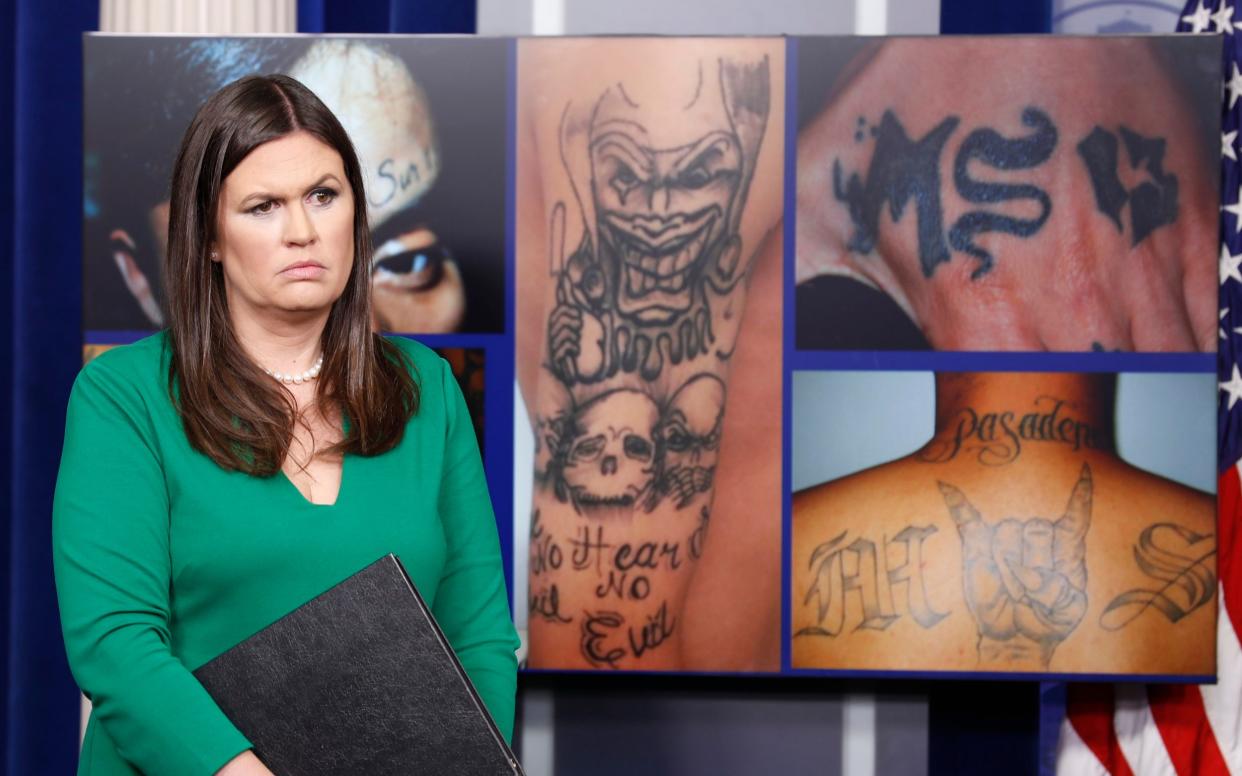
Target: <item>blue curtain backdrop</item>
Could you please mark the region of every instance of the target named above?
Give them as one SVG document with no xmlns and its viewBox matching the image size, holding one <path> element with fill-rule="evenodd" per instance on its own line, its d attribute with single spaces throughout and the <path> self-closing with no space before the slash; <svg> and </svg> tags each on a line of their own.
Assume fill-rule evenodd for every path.
<svg viewBox="0 0 1242 776">
<path fill-rule="evenodd" d="M 0 371 L 0 418 L 5 436 L 0 452 L 0 483 L 5 511 L 3 597 L 4 706 L 2 710 L 4 766 L 8 774 L 70 774 L 75 766 L 78 735 L 78 694 L 66 667 L 51 572 L 50 525 L 51 501 L 63 434 L 63 420 L 69 389 L 80 362 L 81 252 L 81 32 L 98 28 L 98 0 L 63 0 L 54 6 L 36 0 L 3 0 L 0 49 L 6 60 L 0 71 L 0 177 L 0 237 L 3 241 L 0 277 L 7 293 L 0 296 Z"/>
<path fill-rule="evenodd" d="M 80 697 L 66 664 L 57 613 L 50 554 L 50 514 L 68 394 L 81 361 L 82 33 L 99 28 L 99 0 L 0 0 L 0 251 L 0 282 L 9 292 L 0 296 L 0 322 L 9 333 L 0 339 L 0 461 L 0 502 L 4 509 L 4 528 L 0 535 L 0 649 L 4 667 L 0 715 L 0 766 L 9 776 L 67 776 L 76 770 Z M 472 33 L 476 24 L 473 1 L 435 0 L 420 2 L 303 2 L 298 11 L 298 31 L 368 33 Z"/>
<path fill-rule="evenodd" d="M 1046 33 L 1051 31 L 1052 0 L 942 0 L 940 8 L 940 34 L 962 35 L 967 34 L 1013 34 Z"/>
<path fill-rule="evenodd" d="M 390 33 L 425 34 L 474 33 L 476 29 L 476 4 L 474 0 L 354 0 L 347 2 L 328 0 L 298 0 L 298 31 L 304 33 Z"/>
</svg>

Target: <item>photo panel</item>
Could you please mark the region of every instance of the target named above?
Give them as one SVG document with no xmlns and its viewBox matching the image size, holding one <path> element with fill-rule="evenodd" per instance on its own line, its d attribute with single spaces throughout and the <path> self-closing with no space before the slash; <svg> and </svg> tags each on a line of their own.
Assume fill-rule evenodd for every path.
<svg viewBox="0 0 1242 776">
<path fill-rule="evenodd" d="M 677 671 L 777 671 L 780 658 L 782 235 L 785 43 L 782 39 L 625 39 L 525 39 L 518 43 L 516 216 L 518 435 L 531 437 L 529 461 L 515 463 L 515 482 L 529 483 L 530 501 L 515 504 L 515 537 L 527 537 L 518 607 L 525 607 L 530 669 Z"/>
<path fill-rule="evenodd" d="M 1217 603 L 1215 481 L 1215 378 L 1211 374 L 956 372 L 798 372 L 792 378 L 792 526 L 789 589 L 791 668 L 824 671 L 1079 674 L 1192 679 L 1214 676 Z"/>
<path fill-rule="evenodd" d="M 204 98 L 246 73 L 286 73 L 306 83 L 341 119 L 362 159 L 375 258 L 370 267 L 377 329 L 419 336 L 453 365 L 483 451 L 527 670 L 812 674 L 890 672 L 1206 679 L 1215 673 L 1215 378 L 1210 373 L 1217 337 L 1219 39 L 1211 38 L 540 38 L 300 37 L 218 38 L 91 36 L 85 41 L 84 358 L 166 327 L 161 265 L 167 239 L 168 182 L 179 139 Z"/>
<path fill-rule="evenodd" d="M 1219 214 L 1219 36 L 1077 38 L 1040 36 L 948 38 L 798 38 L 797 56 L 796 240 L 796 347 L 801 350 L 1148 352 L 1214 352 L 1216 345 L 1216 305 Z"/>
<path fill-rule="evenodd" d="M 282 73 L 302 81 L 329 106 L 352 138 L 363 168 L 374 254 L 371 269 L 375 326 L 384 331 L 424 334 L 504 332 L 506 320 L 505 265 L 506 98 L 509 42 L 501 39 L 327 38 L 299 37 L 218 38 L 91 36 L 85 42 L 84 328 L 95 339 L 108 339 L 106 332 L 152 333 L 164 327 L 167 313 L 162 292 L 162 263 L 167 241 L 169 181 L 179 142 L 199 105 L 216 90 L 244 75 Z"/>
</svg>

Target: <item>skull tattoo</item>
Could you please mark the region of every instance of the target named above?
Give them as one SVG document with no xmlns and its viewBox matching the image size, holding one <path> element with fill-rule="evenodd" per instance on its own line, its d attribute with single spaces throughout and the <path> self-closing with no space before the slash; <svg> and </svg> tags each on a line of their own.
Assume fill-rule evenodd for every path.
<svg viewBox="0 0 1242 776">
<path fill-rule="evenodd" d="M 662 472 L 659 485 L 660 495 L 675 498 L 677 508 L 683 508 L 697 495 L 711 490 L 717 459 L 724 411 L 725 389 L 723 382 L 713 374 L 700 374 L 691 379 L 674 394 L 657 431 L 657 437 L 663 457 Z"/>
<path fill-rule="evenodd" d="M 659 410 L 655 402 L 643 392 L 630 389 L 618 389 L 600 395 L 585 403 L 574 412 L 570 420 L 571 425 L 560 445 L 559 461 L 561 481 L 558 485 L 558 497 L 572 503 L 577 512 L 600 516 L 610 510 L 629 510 L 644 498 L 653 484 L 657 463 L 654 437 L 659 418 Z"/>
</svg>

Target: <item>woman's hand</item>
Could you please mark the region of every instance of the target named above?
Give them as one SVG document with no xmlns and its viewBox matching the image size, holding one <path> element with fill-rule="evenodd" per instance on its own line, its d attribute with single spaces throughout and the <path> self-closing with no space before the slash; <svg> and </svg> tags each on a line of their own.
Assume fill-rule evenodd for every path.
<svg viewBox="0 0 1242 776">
<path fill-rule="evenodd" d="M 246 750 L 231 760 L 217 772 L 215 776 L 275 776 L 272 772 L 262 763 L 252 750 Z"/>
</svg>

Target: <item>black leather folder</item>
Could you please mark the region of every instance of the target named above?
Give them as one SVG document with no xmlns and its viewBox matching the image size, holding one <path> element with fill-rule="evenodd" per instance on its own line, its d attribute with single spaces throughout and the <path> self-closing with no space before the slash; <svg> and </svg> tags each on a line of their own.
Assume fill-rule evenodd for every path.
<svg viewBox="0 0 1242 776">
<path fill-rule="evenodd" d="M 256 754 L 277 776 L 423 774 L 484 776 L 522 774 L 521 767 L 502 737 L 431 614 L 395 556 L 387 555 L 196 670 L 195 674 L 226 715 L 252 743 Z"/>
</svg>

